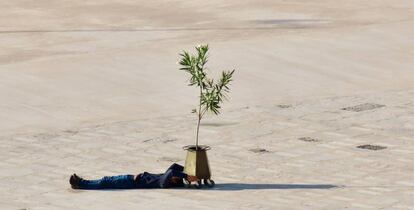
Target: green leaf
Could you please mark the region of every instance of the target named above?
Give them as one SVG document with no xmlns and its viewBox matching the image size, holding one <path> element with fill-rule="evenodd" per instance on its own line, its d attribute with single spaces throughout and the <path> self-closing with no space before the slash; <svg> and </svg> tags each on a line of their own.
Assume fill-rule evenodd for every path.
<svg viewBox="0 0 414 210">
<path fill-rule="evenodd" d="M 211 112 L 216 115 L 220 113 L 221 108 L 220 103 L 227 98 L 226 92 L 227 94 L 230 90 L 229 86 L 232 80 L 232 77 L 235 70 L 229 71 L 223 71 L 217 83 L 214 79 L 207 77 L 207 73 L 205 71 L 205 66 L 208 61 L 208 57 L 209 45 L 201 45 L 196 47 L 195 46 L 196 52 L 195 54 L 190 54 L 189 52 L 185 51 L 179 54 L 181 58 L 179 64 L 181 65 L 180 70 L 184 71 L 190 74 L 189 83 L 188 85 L 191 86 L 197 85 L 200 89 L 200 94 L 199 103 L 200 108 L 199 112 L 201 118 L 205 112 Z M 197 113 L 197 110 L 192 110 L 193 113 Z"/>
</svg>

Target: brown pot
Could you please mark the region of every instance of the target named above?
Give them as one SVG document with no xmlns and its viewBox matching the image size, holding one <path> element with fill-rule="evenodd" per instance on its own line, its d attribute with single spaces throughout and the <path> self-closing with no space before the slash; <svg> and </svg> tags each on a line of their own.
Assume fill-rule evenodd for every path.
<svg viewBox="0 0 414 210">
<path fill-rule="evenodd" d="M 211 177 L 211 173 L 207 156 L 207 150 L 210 150 L 210 146 L 203 145 L 199 145 L 196 149 L 196 145 L 189 145 L 182 148 L 186 150 L 187 150 L 187 155 L 185 163 L 184 171 L 186 174 L 195 176 L 201 180 L 203 180 L 205 185 L 209 187 L 213 187 L 214 185 L 214 181 L 210 179 Z M 201 181 L 197 183 L 201 188 Z"/>
</svg>

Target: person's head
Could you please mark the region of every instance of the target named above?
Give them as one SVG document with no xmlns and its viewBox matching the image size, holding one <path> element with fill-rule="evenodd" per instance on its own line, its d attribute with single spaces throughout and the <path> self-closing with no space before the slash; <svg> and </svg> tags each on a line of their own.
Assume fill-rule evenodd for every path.
<svg viewBox="0 0 414 210">
<path fill-rule="evenodd" d="M 170 185 L 173 186 L 180 186 L 184 183 L 183 182 L 182 178 L 176 177 L 171 177 L 170 181 Z"/>
</svg>

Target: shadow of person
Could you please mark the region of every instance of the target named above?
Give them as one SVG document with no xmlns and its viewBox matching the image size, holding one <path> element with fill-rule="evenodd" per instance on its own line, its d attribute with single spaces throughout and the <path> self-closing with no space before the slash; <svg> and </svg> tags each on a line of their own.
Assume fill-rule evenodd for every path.
<svg viewBox="0 0 414 210">
<path fill-rule="evenodd" d="M 214 188 L 211 188 L 211 190 L 231 191 L 246 190 L 264 190 L 277 189 L 281 190 L 292 189 L 327 189 L 336 188 L 340 187 L 340 186 L 328 184 L 256 184 L 236 183 L 223 183 L 219 184 L 216 184 Z"/>
</svg>

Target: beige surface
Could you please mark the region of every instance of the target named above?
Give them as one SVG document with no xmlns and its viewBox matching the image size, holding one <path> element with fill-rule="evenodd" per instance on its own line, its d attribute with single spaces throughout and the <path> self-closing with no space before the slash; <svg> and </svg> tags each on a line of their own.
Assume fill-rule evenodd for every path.
<svg viewBox="0 0 414 210">
<path fill-rule="evenodd" d="M 2 156 L 0 166 L 0 207 L 7 209 L 72 209 L 76 199 L 76 209 L 106 208 L 159 207 L 169 202 L 171 207 L 197 205 L 201 208 L 221 208 L 272 209 L 277 207 L 329 209 L 392 208 L 406 209 L 414 205 L 410 200 L 414 195 L 413 113 L 414 65 L 414 2 L 410 0 L 294 1 L 135 1 L 0 1 L 0 150 Z M 216 181 L 222 184 L 223 191 L 192 191 L 172 190 L 105 192 L 75 192 L 68 189 L 67 176 L 75 171 L 90 177 L 145 170 L 160 171 L 174 160 L 182 161 L 185 154 L 178 148 L 192 142 L 193 132 L 192 116 L 188 114 L 195 104 L 196 90 L 185 85 L 187 75 L 177 70 L 178 51 L 190 48 L 200 43 L 209 43 L 212 51 L 209 66 L 212 71 L 233 68 L 237 70 L 231 101 L 225 104 L 221 118 L 210 117 L 201 130 L 202 142 L 212 145 L 211 158 Z M 328 189 L 282 189 L 284 185 L 267 185 L 270 189 L 259 189 L 254 185 L 235 185 L 230 183 L 289 184 L 293 183 L 342 185 L 347 187 Z M 360 112 L 341 111 L 342 108 L 368 102 L 386 105 L 382 108 Z M 357 144 L 374 143 L 389 146 L 386 150 L 374 152 L 356 149 Z M 258 154 L 247 151 L 258 146 L 268 148 L 272 153 Z M 296 140 L 306 136 L 321 138 L 322 142 L 310 143 Z M 281 109 L 278 104 L 292 104 L 291 108 Z M 170 138 L 178 140 L 165 144 L 161 142 Z M 239 191 L 233 188 L 254 188 Z M 155 139 L 144 144 L 146 139 Z"/>
</svg>

